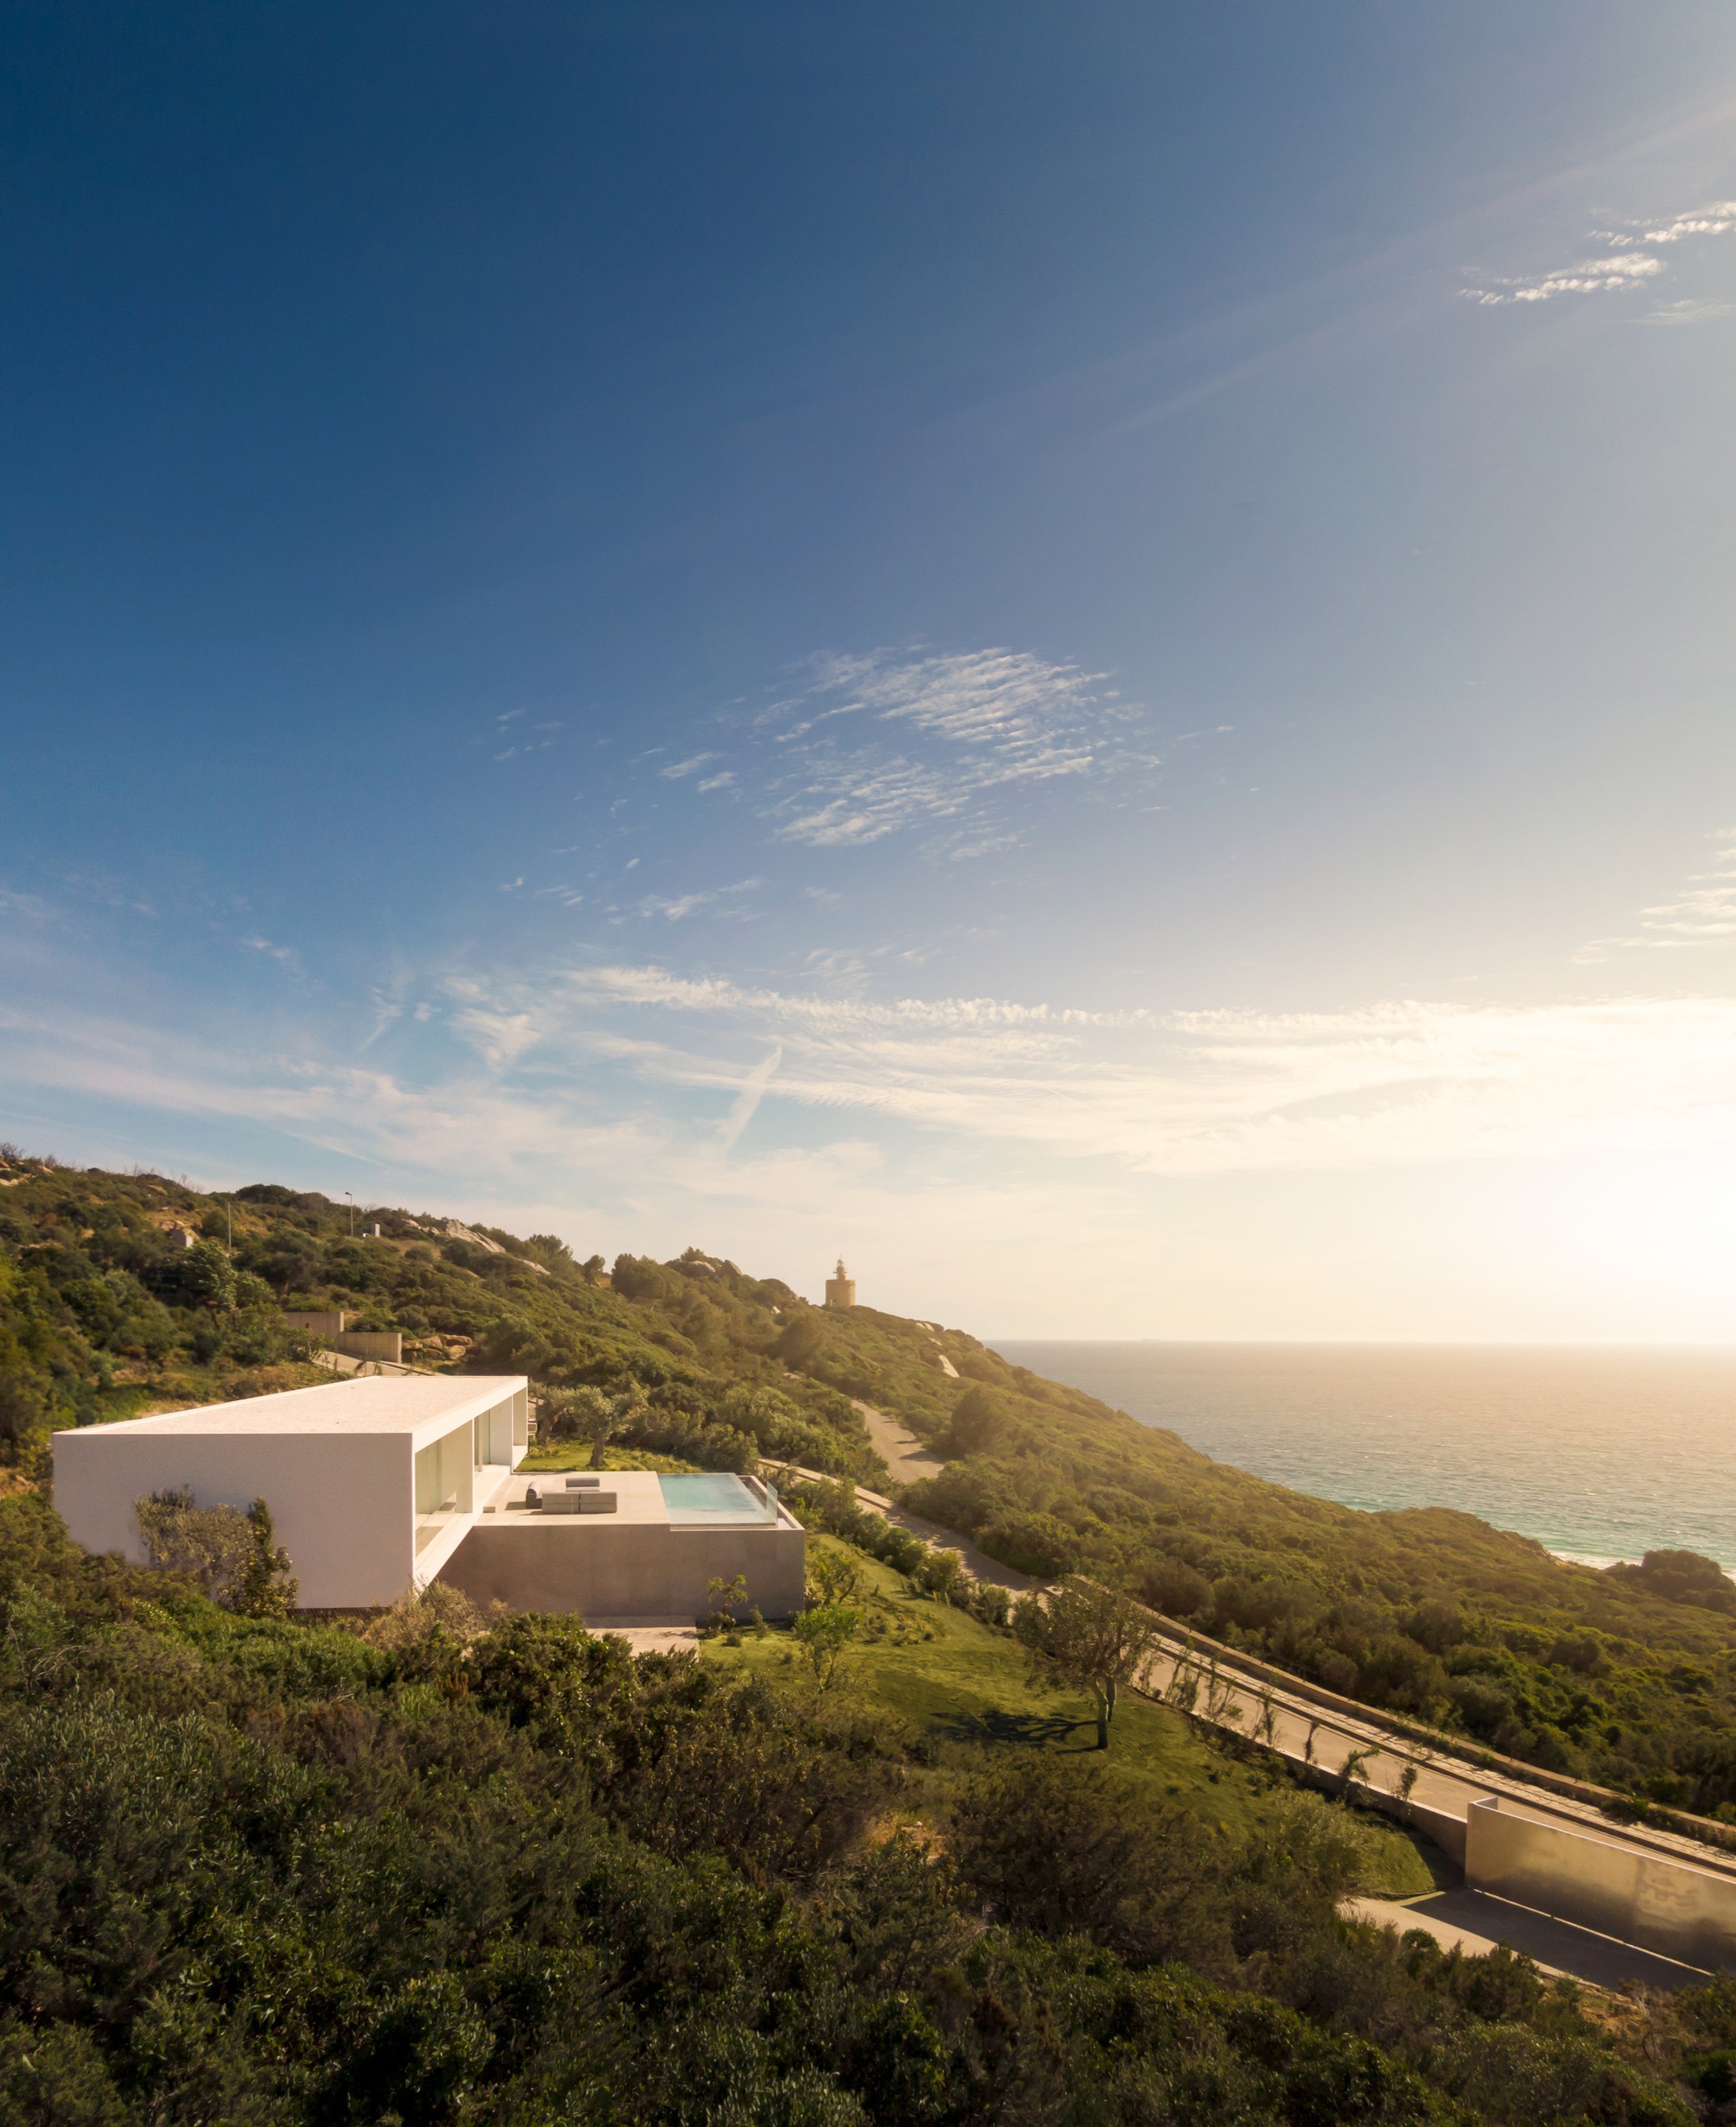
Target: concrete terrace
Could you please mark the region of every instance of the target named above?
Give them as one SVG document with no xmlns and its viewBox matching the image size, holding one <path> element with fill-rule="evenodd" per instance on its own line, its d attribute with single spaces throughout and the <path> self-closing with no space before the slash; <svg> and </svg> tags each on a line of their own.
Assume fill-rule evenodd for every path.
<svg viewBox="0 0 1736 2127">
<path fill-rule="evenodd" d="M 440 1577 L 483 1605 L 498 1600 L 517 1608 L 577 1613 L 593 1626 L 687 1627 L 711 1607 L 710 1583 L 743 1577 L 749 1600 L 771 1617 L 788 1615 L 802 1606 L 806 1537 L 800 1524 L 781 1506 L 772 1511 L 765 1487 L 753 1478 L 729 1480 L 741 1488 L 743 1505 L 695 1511 L 672 1508 L 664 1482 L 655 1472 L 612 1471 L 602 1472 L 514 1472 L 467 1521 L 464 1541 L 452 1546 Z M 591 1475 L 616 1504 L 609 1512 L 552 1511 L 540 1502 Z M 674 1487 L 705 1479 L 674 1478 Z M 534 1508 L 527 1497 L 534 1487 L 541 1498 Z"/>
</svg>

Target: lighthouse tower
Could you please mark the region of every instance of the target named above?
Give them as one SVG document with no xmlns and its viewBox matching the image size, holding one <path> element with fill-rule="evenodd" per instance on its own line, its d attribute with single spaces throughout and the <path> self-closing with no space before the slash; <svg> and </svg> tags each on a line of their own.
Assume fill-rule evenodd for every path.
<svg viewBox="0 0 1736 2127">
<path fill-rule="evenodd" d="M 848 1276 L 844 1261 L 840 1259 L 837 1265 L 836 1275 L 826 1281 L 825 1304 L 829 1309 L 852 1309 L 856 1304 L 856 1282 Z"/>
</svg>

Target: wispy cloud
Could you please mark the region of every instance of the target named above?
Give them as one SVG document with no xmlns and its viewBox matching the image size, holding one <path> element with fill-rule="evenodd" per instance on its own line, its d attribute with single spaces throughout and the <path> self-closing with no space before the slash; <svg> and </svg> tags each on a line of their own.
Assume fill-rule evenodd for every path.
<svg viewBox="0 0 1736 2127">
<path fill-rule="evenodd" d="M 1685 299 L 1658 306 L 1627 321 L 1634 324 L 1682 326 L 1706 324 L 1736 313 L 1736 303 L 1703 299 Z"/>
<path fill-rule="evenodd" d="M 1482 306 L 1542 303 L 1566 294 L 1581 294 L 1623 291 L 1666 271 L 1662 260 L 1643 254 L 1622 254 L 1606 259 L 1587 260 L 1535 278 L 1496 280 L 1494 285 L 1468 289 L 1465 293 Z"/>
<path fill-rule="evenodd" d="M 1015 794 L 1064 779 L 1094 781 L 1156 765 L 1133 745 L 1138 714 L 1099 675 L 1023 652 L 998 649 L 957 655 L 888 651 L 815 659 L 800 689 L 773 704 L 758 721 L 758 732 L 769 750 L 759 788 L 761 808 L 778 840 L 818 847 L 864 846 L 911 830 L 926 831 L 948 853 L 1002 846 L 1017 836 L 1002 816 Z"/>
<path fill-rule="evenodd" d="M 750 1019 L 763 1017 L 794 1027 L 924 1031 L 1121 1029 L 1158 1025 L 1157 1017 L 1142 1010 L 1108 1012 L 986 998 L 897 999 L 883 1000 L 743 986 L 722 977 L 681 977 L 656 965 L 617 965 L 568 972 L 557 984 L 569 998 Z"/>
<path fill-rule="evenodd" d="M 782 1048 L 775 1047 L 747 1075 L 723 1125 L 719 1138 L 720 1148 L 725 1157 L 733 1152 L 760 1106 L 771 1081 L 782 1062 Z"/>
<path fill-rule="evenodd" d="M 1574 956 L 1579 963 L 1592 964 L 1630 950 L 1675 950 L 1726 944 L 1736 938 L 1736 830 L 1727 830 L 1716 838 L 1720 845 L 1712 868 L 1693 875 L 1675 899 L 1641 910 L 1634 932 L 1593 941 Z"/>
<path fill-rule="evenodd" d="M 1623 230 L 1598 233 L 1615 247 L 1635 244 L 1669 245 L 1693 235 L 1727 234 L 1736 229 L 1736 201 L 1726 201 L 1683 214 L 1660 226 L 1643 227 L 1635 225 Z"/>
<path fill-rule="evenodd" d="M 503 1035 L 542 1076 L 604 1057 L 649 1087 L 738 1099 L 746 1053 L 780 1052 L 773 1092 L 806 1110 L 857 1114 L 963 1143 L 1004 1143 L 1155 1175 L 1268 1172 L 1736 1143 L 1736 1086 L 1728 1063 L 1736 1036 L 1736 999 L 1613 999 L 1518 1008 L 1403 1002 L 1337 1014 L 1102 1012 L 986 998 L 871 1000 L 753 988 L 644 966 L 615 965 L 546 978 L 532 1002 L 476 994 L 468 1031 L 484 1054 L 498 1055 Z"/>
<path fill-rule="evenodd" d="M 718 742 L 671 758 L 661 746 L 635 755 L 633 765 L 704 798 L 725 792 L 743 808 L 736 823 L 769 843 L 823 851 L 864 848 L 900 835 L 919 837 L 923 854 L 961 862 L 1018 846 L 1027 838 L 1039 793 L 1061 786 L 1093 794 L 1099 802 L 1133 805 L 1145 798 L 1163 757 L 1144 731 L 1147 717 L 1101 674 L 1006 647 L 951 653 L 908 648 L 814 656 L 797 668 L 796 684 L 757 708 L 735 701 L 717 717 Z M 674 916 L 691 912 L 692 897 L 680 897 L 648 912 Z M 629 803 L 621 794 L 611 801 L 611 819 Z"/>
<path fill-rule="evenodd" d="M 0 912 L 39 923 L 59 920 L 59 912 L 50 903 L 40 897 L 8 889 L 0 889 Z"/>
<path fill-rule="evenodd" d="M 513 978 L 405 971 L 385 1000 L 419 999 L 363 1048 L 371 1014 L 319 984 L 297 985 L 295 1015 L 169 1008 L 135 971 L 30 958 L 0 925 L 0 1073 L 13 1136 L 81 1117 L 75 1157 L 174 1159 L 227 1184 L 260 1175 L 566 1235 L 577 1243 L 669 1254 L 694 1238 L 807 1285 L 844 1246 L 879 1262 L 876 1300 L 931 1310 L 943 1292 L 960 1320 L 1053 1323 L 1055 1333 L 1336 1334 L 1427 1333 L 1433 1320 L 1364 1306 L 1371 1263 L 1355 1254 L 1332 1274 L 1332 1205 L 1365 1189 L 1295 1190 L 1295 1175 L 1358 1171 L 1413 1208 L 1464 1162 L 1488 1163 L 1485 1227 L 1469 1237 L 1514 1274 L 1571 1240 L 1551 1228 L 1522 1247 L 1504 1223 L 1515 1186 L 1497 1163 L 1553 1159 L 1571 1191 L 1575 1164 L 1641 1153 L 1715 1177 L 1736 1156 L 1736 998 L 1598 1001 L 1480 1010 L 1424 1001 L 1321 1014 L 1108 1012 L 998 998 L 852 998 L 695 978 L 648 966 L 542 967 Z M 1421 1257 L 1398 1256 L 1393 1305 L 1458 1267 L 1453 1246 L 1431 1257 L 1427 1212 L 1410 1219 Z M 1251 1219 L 1242 1178 L 1264 1176 L 1259 1202 L 1280 1211 L 1276 1240 Z M 1278 1266 L 1290 1301 L 1258 1300 Z M 1212 1176 L 1238 1177 L 1227 1192 L 1197 1186 Z"/>
<path fill-rule="evenodd" d="M 302 964 L 299 955 L 294 948 L 274 943 L 260 936 L 248 936 L 238 940 L 243 949 L 275 961 L 299 972 Z"/>
<path fill-rule="evenodd" d="M 445 1176 L 503 1200 L 552 1186 L 610 1192 L 617 1202 L 777 1203 L 804 1220 L 880 1168 L 883 1199 L 928 1192 L 941 1170 L 976 1188 L 1084 1191 L 1125 1189 L 1136 1177 L 1265 1174 L 1736 1148 L 1736 998 L 1597 998 L 1521 1006 L 1400 1001 L 1316 1014 L 1083 1007 L 1026 998 L 861 995 L 865 970 L 847 967 L 786 990 L 621 958 L 601 965 L 555 963 L 514 973 L 401 969 L 349 1007 L 323 984 L 295 985 L 275 1019 L 157 1014 L 148 987 L 60 952 L 33 958 L 25 925 L 0 934 L 13 979 L 0 987 L 0 1075 L 14 1092 L 30 1086 L 226 1127 L 245 1123 L 384 1170 Z M 1706 873 L 1641 919 L 1638 943 L 1686 945 L 1736 937 L 1736 834 Z"/>
<path fill-rule="evenodd" d="M 1667 271 L 1664 260 L 1644 247 L 1672 246 L 1689 238 L 1724 234 L 1736 229 L 1736 201 L 1726 201 L 1681 214 L 1657 225 L 1634 224 L 1623 230 L 1594 232 L 1594 239 L 1608 246 L 1608 253 L 1535 275 L 1489 278 L 1463 290 L 1470 300 L 1482 306 L 1544 303 L 1562 296 L 1621 293 L 1654 280 Z"/>
<path fill-rule="evenodd" d="M 643 917 L 658 917 L 668 921 L 678 921 L 706 910 L 715 915 L 739 915 L 746 912 L 735 898 L 756 891 L 764 883 L 757 878 L 750 878 L 726 886 L 670 897 L 653 895 L 643 898 L 637 905 L 637 912 Z"/>
</svg>

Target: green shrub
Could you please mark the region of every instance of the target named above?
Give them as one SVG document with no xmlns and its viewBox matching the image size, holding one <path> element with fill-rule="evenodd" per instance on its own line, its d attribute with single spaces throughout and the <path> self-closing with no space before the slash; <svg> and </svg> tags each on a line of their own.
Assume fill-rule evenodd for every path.
<svg viewBox="0 0 1736 2127">
<path fill-rule="evenodd" d="M 976 1532 L 976 1544 L 990 1557 L 1018 1571 L 1043 1579 L 1054 1578 L 1076 1571 L 1082 1553 L 1077 1532 L 1055 1517 L 1042 1512 L 1012 1512 L 990 1523 Z"/>
</svg>

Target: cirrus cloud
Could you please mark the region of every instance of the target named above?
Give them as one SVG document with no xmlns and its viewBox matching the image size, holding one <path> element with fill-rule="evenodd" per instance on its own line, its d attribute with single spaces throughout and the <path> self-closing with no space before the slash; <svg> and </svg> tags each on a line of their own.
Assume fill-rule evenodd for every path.
<svg viewBox="0 0 1736 2127">
<path fill-rule="evenodd" d="M 1021 801 L 1055 784 L 1104 790 L 1114 778 L 1120 795 L 1132 798 L 1159 759 L 1139 741 L 1141 714 L 1099 675 L 1026 651 L 993 648 L 955 654 L 904 649 L 817 656 L 802 668 L 800 684 L 747 720 L 734 755 L 700 751 L 658 771 L 660 777 L 747 800 L 775 842 L 820 849 L 863 847 L 911 832 L 923 834 L 931 853 L 962 859 L 1009 846 L 1022 839 Z"/>
<path fill-rule="evenodd" d="M 1736 230 L 1736 201 L 1725 201 L 1677 214 L 1660 223 L 1633 226 L 1624 230 L 1595 232 L 1595 238 L 1611 247 L 1605 254 L 1530 276 L 1494 277 L 1463 290 L 1469 299 L 1483 306 L 1539 304 L 1563 296 L 1621 293 L 1650 281 L 1667 272 L 1665 261 L 1643 247 L 1674 246 L 1689 238 L 1720 235 Z"/>
<path fill-rule="evenodd" d="M 849 1113 L 965 1143 L 1013 1143 L 1063 1157 L 1110 1160 L 1134 1172 L 1175 1175 L 1279 1171 L 1736 1143 L 1736 999 L 1617 998 L 1503 1008 L 1398 1001 L 1337 1013 L 1092 1011 L 993 998 L 870 999 L 755 988 L 638 965 L 572 971 L 537 985 L 536 1048 L 543 1070 L 582 1070 L 586 1058 L 605 1058 L 649 1090 L 733 1099 L 750 1061 L 774 1050 L 780 1061 L 762 1095 L 809 1111 Z M 473 991 L 464 1031 L 484 1054 L 523 1024 L 522 999 Z"/>
</svg>

